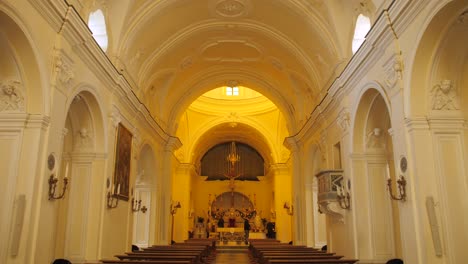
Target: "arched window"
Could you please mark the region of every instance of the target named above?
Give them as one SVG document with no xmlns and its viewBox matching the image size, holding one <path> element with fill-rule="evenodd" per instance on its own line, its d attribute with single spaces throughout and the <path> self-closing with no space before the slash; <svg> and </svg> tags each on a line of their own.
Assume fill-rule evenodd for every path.
<svg viewBox="0 0 468 264">
<path fill-rule="evenodd" d="M 369 17 L 363 16 L 365 15 L 360 14 L 357 19 L 356 24 L 353 41 L 352 46 L 352 50 L 353 54 L 357 51 L 364 41 L 366 35 L 369 31 L 371 27 L 371 23 Z"/>
<path fill-rule="evenodd" d="M 105 51 L 107 50 L 108 42 L 108 38 L 107 34 L 105 18 L 103 12 L 99 9 L 94 12 L 91 13 L 89 17 L 88 24 L 89 27 L 92 32 L 94 38 L 101 48 Z"/>
</svg>

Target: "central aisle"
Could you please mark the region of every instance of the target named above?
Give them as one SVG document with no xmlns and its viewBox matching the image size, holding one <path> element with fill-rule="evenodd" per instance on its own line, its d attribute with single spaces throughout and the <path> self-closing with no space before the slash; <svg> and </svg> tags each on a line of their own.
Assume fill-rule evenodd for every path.
<svg viewBox="0 0 468 264">
<path fill-rule="evenodd" d="M 253 263 L 249 260 L 248 249 L 238 249 L 234 250 L 222 249 L 224 250 L 219 250 L 214 261 L 209 264 L 249 264 Z"/>
</svg>

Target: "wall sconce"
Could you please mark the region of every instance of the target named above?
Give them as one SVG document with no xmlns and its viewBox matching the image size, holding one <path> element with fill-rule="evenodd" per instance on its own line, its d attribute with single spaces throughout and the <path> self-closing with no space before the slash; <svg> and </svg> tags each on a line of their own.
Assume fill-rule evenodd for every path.
<svg viewBox="0 0 468 264">
<path fill-rule="evenodd" d="M 343 187 L 341 186 L 337 186 L 337 195 L 339 206 L 343 209 L 350 209 L 350 196 L 349 192 L 345 191 Z"/>
<path fill-rule="evenodd" d="M 173 244 L 174 225 L 174 215 L 176 214 L 177 210 L 177 209 L 181 208 L 181 206 L 180 202 L 172 202 L 171 205 L 171 210 L 170 212 L 172 216 L 171 231 L 171 244 Z"/>
<path fill-rule="evenodd" d="M 64 197 L 68 183 L 68 176 L 67 178 L 68 172 L 69 164 L 67 161 L 67 163 L 63 180 L 63 186 L 62 193 L 56 195 L 56 189 L 58 181 L 58 179 L 55 175 L 54 173 L 50 175 L 48 182 L 49 185 L 48 198 L 50 200 L 62 199 Z"/>
<path fill-rule="evenodd" d="M 288 215 L 293 215 L 294 211 L 293 213 L 293 205 L 288 202 L 285 202 L 283 206 L 284 210 L 285 208 Z"/>
<path fill-rule="evenodd" d="M 119 200 L 116 195 L 114 185 L 113 183 L 111 190 L 107 192 L 107 208 L 110 209 L 116 208 L 118 206 L 118 202 Z M 118 184 L 117 189 L 117 194 L 120 194 L 120 184 Z"/>
<path fill-rule="evenodd" d="M 132 212 L 136 212 L 140 211 L 141 205 L 142 200 L 140 199 L 135 199 L 133 196 L 132 201 Z"/>
<path fill-rule="evenodd" d="M 180 202 L 175 202 L 171 204 L 171 213 L 172 215 L 176 214 L 177 210 L 177 209 L 181 208 L 181 206 Z"/>
<path fill-rule="evenodd" d="M 392 179 L 389 177 L 388 176 L 387 183 L 388 189 L 390 196 L 391 199 L 393 200 L 397 200 L 406 201 L 406 181 L 403 175 L 400 175 L 400 177 L 397 181 L 397 185 L 399 194 L 398 193 L 399 196 L 393 194 L 392 187 Z"/>
</svg>

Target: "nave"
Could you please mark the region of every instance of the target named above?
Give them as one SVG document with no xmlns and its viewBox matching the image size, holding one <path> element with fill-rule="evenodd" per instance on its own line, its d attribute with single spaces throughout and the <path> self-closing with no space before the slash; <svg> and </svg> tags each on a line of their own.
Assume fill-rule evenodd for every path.
<svg viewBox="0 0 468 264">
<path fill-rule="evenodd" d="M 353 264 L 359 261 L 358 259 L 352 259 L 327 251 L 326 248 L 321 250 L 304 246 L 293 245 L 289 243 L 282 243 L 278 240 L 274 239 L 249 239 L 249 242 L 245 244 L 241 243 L 230 245 L 221 245 L 217 239 L 189 239 L 182 243 L 175 243 L 169 246 L 160 246 L 156 245 L 146 248 L 140 249 L 136 247 L 132 252 L 116 255 L 111 259 L 105 259 L 101 260 L 102 263 L 111 264 L 155 264 L 159 263 L 172 264 L 226 264 L 235 263 L 258 264 L 300 264 Z M 400 262 L 387 262 L 387 264 L 402 264 L 401 259 Z"/>
</svg>

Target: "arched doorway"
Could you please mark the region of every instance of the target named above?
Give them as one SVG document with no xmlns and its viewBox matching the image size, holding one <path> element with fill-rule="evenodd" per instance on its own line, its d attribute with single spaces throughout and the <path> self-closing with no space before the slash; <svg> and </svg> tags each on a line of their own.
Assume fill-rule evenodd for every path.
<svg viewBox="0 0 468 264">
<path fill-rule="evenodd" d="M 357 247 L 360 259 L 368 259 L 374 261 L 384 261 L 396 257 L 401 257 L 401 244 L 399 223 L 399 211 L 397 201 L 391 200 L 387 189 L 387 178 L 391 178 L 395 182 L 392 133 L 389 109 L 379 87 L 366 89 L 360 99 L 355 115 L 353 137 L 352 167 L 353 171 L 353 192 L 355 204 L 355 210 L 357 234 L 362 234 L 357 237 Z"/>
</svg>

